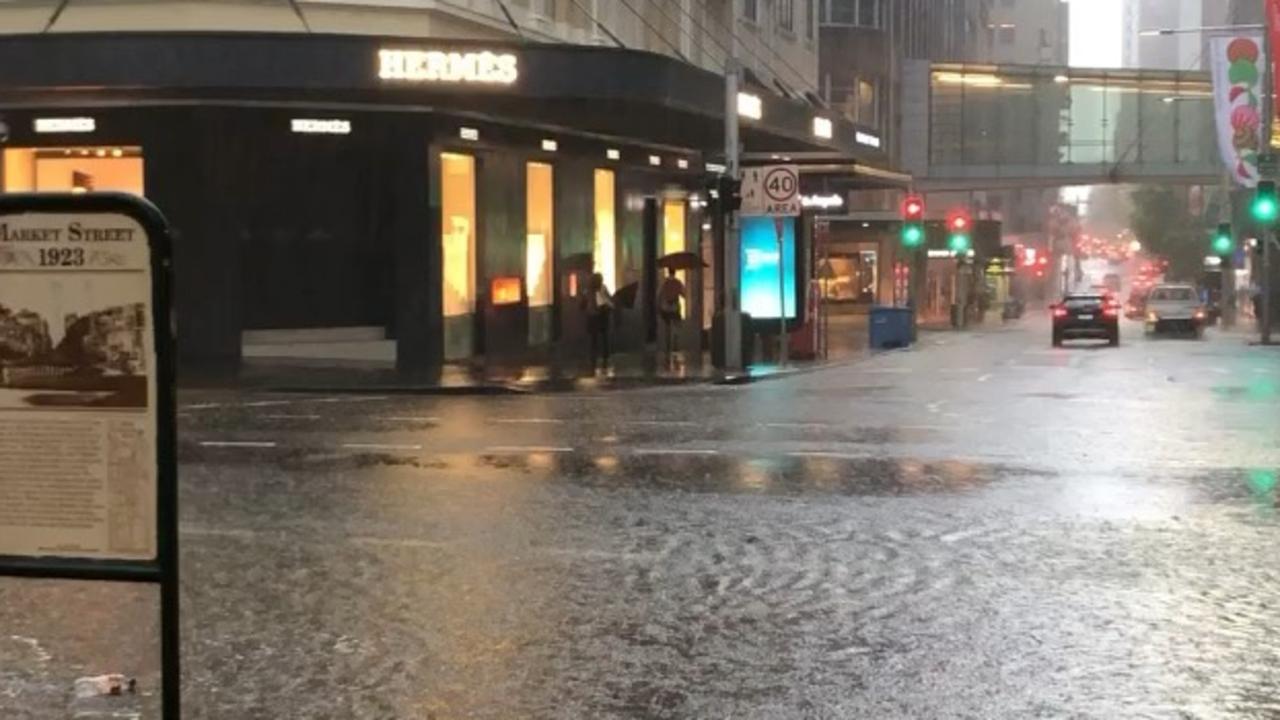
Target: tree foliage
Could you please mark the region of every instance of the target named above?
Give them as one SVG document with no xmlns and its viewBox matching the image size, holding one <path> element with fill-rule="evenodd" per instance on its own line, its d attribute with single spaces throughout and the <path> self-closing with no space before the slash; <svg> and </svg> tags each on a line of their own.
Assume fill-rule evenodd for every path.
<svg viewBox="0 0 1280 720">
<path fill-rule="evenodd" d="M 1208 239 L 1207 230 L 1203 219 L 1192 214 L 1189 207 L 1186 189 L 1163 186 L 1141 186 L 1132 192 L 1130 198 L 1133 206 L 1131 228 L 1147 253 L 1167 259 L 1169 263 L 1167 274 L 1171 279 L 1189 280 L 1195 278 L 1201 268 L 1206 252 Z"/>
</svg>

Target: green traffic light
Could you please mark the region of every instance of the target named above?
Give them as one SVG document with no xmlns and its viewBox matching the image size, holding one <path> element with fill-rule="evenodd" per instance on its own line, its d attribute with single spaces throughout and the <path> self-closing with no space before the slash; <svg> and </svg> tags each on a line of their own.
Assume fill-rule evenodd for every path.
<svg viewBox="0 0 1280 720">
<path fill-rule="evenodd" d="M 918 225 L 907 225 L 903 227 L 902 236 L 902 240 L 905 247 L 912 248 L 919 247 L 923 241 L 923 229 Z"/>
<path fill-rule="evenodd" d="M 949 249 L 956 253 L 961 253 L 967 251 L 969 248 L 969 236 L 962 234 L 954 234 L 950 236 L 949 243 Z"/>
<path fill-rule="evenodd" d="M 1229 255 L 1234 249 L 1234 244 L 1230 236 L 1224 235 L 1217 235 L 1213 242 L 1213 250 L 1216 255 Z"/>
<path fill-rule="evenodd" d="M 1263 195 L 1255 198 L 1251 208 L 1251 212 L 1254 219 L 1260 222 L 1267 223 L 1274 222 L 1280 214 L 1280 206 L 1275 198 Z"/>
</svg>

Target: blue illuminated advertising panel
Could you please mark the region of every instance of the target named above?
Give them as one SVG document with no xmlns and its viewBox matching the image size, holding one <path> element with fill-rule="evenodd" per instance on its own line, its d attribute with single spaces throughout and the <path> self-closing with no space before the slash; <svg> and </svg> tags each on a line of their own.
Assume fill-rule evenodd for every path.
<svg viewBox="0 0 1280 720">
<path fill-rule="evenodd" d="M 779 252 L 775 219 L 767 216 L 742 217 L 741 238 L 741 309 L 755 320 L 779 318 Z M 785 218 L 783 224 L 782 256 L 785 270 L 784 289 L 787 320 L 796 318 L 796 243 L 794 218 Z"/>
</svg>

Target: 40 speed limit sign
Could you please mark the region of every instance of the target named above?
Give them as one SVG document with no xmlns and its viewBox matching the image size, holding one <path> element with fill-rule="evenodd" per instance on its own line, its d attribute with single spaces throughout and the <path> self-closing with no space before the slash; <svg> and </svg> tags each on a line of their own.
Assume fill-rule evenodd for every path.
<svg viewBox="0 0 1280 720">
<path fill-rule="evenodd" d="M 741 214 L 748 216 L 775 216 L 779 217 L 798 216 L 802 211 L 798 165 L 771 165 L 744 168 L 742 182 L 742 200 Z"/>
</svg>

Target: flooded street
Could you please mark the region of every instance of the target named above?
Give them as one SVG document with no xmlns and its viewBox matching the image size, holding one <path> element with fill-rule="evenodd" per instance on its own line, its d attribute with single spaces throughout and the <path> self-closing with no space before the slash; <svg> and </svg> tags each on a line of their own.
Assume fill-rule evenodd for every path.
<svg viewBox="0 0 1280 720">
<path fill-rule="evenodd" d="M 1146 341 L 1131 331 L 1119 350 L 1049 349 L 1047 325 L 1035 317 L 1016 329 L 974 334 L 933 334 L 920 349 L 741 388 L 684 387 L 616 393 L 490 398 L 191 393 L 181 399 L 184 700 L 189 718 L 1268 718 L 1280 716 L 1280 566 L 1276 561 L 1280 354 L 1216 335 L 1203 342 Z M 69 696 L 75 677 L 110 672 L 139 676 L 143 694 L 156 691 L 156 604 L 151 589 L 0 580 L 0 718 L 154 716 L 155 695 L 78 706 Z"/>
</svg>

